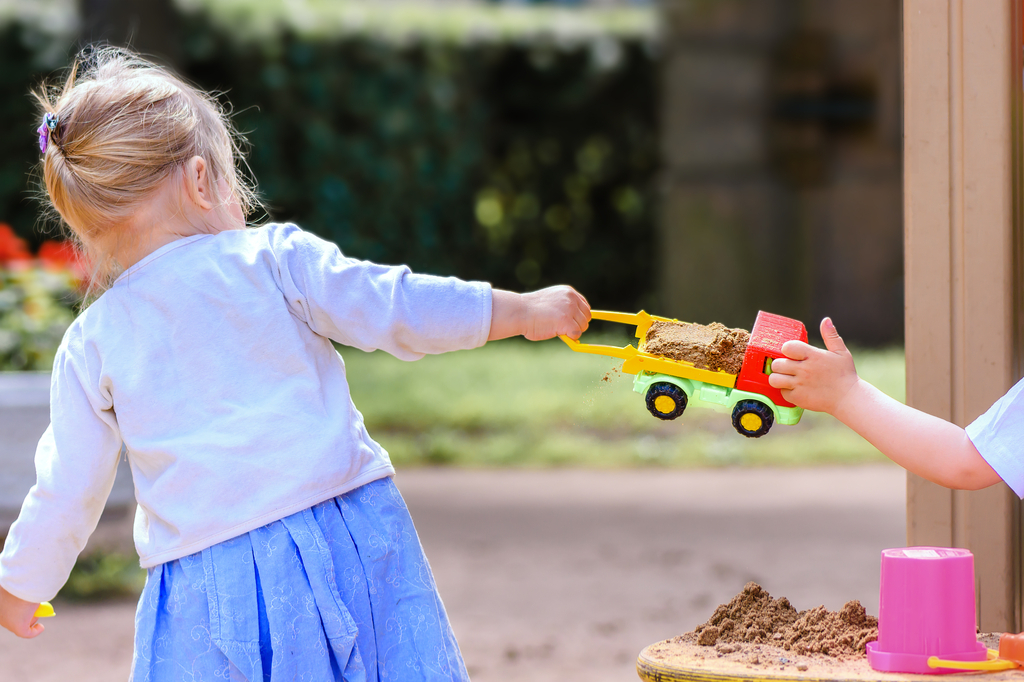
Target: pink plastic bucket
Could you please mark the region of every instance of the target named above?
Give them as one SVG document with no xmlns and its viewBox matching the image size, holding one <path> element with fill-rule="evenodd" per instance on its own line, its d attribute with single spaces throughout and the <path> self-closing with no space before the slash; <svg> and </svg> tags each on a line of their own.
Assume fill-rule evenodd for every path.
<svg viewBox="0 0 1024 682">
<path fill-rule="evenodd" d="M 927 661 L 930 656 L 956 661 L 984 661 L 987 655 L 987 647 L 976 639 L 975 590 L 973 556 L 968 550 L 934 547 L 911 547 L 883 550 L 881 557 L 881 567 L 878 641 L 867 644 L 867 657 L 872 668 L 879 671 L 913 673 L 950 673 L 963 671 L 929 667 Z"/>
</svg>

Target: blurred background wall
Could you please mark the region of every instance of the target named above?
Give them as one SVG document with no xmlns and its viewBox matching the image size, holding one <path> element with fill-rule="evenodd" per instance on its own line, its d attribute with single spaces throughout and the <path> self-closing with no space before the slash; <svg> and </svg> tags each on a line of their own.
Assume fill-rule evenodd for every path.
<svg viewBox="0 0 1024 682">
<path fill-rule="evenodd" d="M 595 307 L 635 310 L 749 327 L 758 308 L 798 317 L 813 327 L 823 314 L 832 314 L 847 340 L 880 345 L 902 341 L 899 55 L 899 0 L 613 0 L 534 2 L 292 0 L 0 0 L 0 124 L 11 133 L 0 139 L 0 218 L 36 247 L 46 235 L 27 177 L 37 157 L 33 130 L 39 123 L 26 91 L 67 64 L 77 46 L 97 40 L 131 44 L 176 68 L 203 87 L 225 93 L 251 146 L 249 162 L 273 220 L 292 220 L 338 243 L 349 256 L 407 264 L 418 270 L 482 279 L 519 291 L 567 281 L 585 293 Z"/>
<path fill-rule="evenodd" d="M 660 230 L 660 291 L 665 313 L 702 322 L 715 318 L 731 325 L 748 325 L 760 308 L 799 318 L 814 328 L 823 315 L 831 315 L 846 338 L 873 345 L 901 340 L 903 315 L 902 270 L 900 3 L 896 0 L 665 0 L 661 59 L 662 183 Z"/>
</svg>

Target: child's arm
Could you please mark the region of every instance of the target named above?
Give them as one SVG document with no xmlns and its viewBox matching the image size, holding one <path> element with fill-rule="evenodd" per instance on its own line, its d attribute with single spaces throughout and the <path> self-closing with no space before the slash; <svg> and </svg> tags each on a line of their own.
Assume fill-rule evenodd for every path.
<svg viewBox="0 0 1024 682">
<path fill-rule="evenodd" d="M 35 613 L 40 604 L 22 600 L 12 595 L 0 585 L 0 626 L 23 638 L 33 638 L 42 633 L 45 627 L 36 621 Z"/>
<path fill-rule="evenodd" d="M 590 320 L 590 307 L 585 298 L 569 286 L 556 286 L 525 294 L 520 294 L 496 289 L 492 290 L 492 314 L 488 341 L 522 335 L 531 340 L 544 340 L 562 334 L 577 340 L 587 328 Z"/>
<path fill-rule="evenodd" d="M 949 488 L 973 490 L 989 486 L 1001 480 L 977 450 L 963 428 L 905 405 L 891 398 L 857 376 L 852 357 L 829 318 L 821 322 L 821 331 L 827 350 L 818 349 L 798 341 L 788 341 L 781 350 L 788 358 L 773 361 L 769 384 L 782 390 L 783 397 L 801 407 L 831 414 L 867 440 L 885 455 L 908 470 L 931 481 Z"/>
<path fill-rule="evenodd" d="M 275 264 L 274 277 L 295 317 L 308 325 L 312 331 L 335 342 L 366 351 L 382 350 L 404 360 L 416 360 L 426 355 L 479 347 L 487 341 L 517 335 L 537 340 L 563 334 L 579 337 L 589 320 L 589 307 L 584 298 L 568 287 L 553 287 L 522 295 L 493 290 L 489 284 L 412 273 L 407 266 L 387 266 L 346 258 L 336 246 L 290 225 L 270 225 L 265 231 Z"/>
</svg>

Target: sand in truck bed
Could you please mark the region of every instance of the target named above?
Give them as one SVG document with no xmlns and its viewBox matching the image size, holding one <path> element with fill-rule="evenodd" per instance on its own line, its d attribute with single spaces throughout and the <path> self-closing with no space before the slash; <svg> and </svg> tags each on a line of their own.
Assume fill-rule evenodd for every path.
<svg viewBox="0 0 1024 682">
<path fill-rule="evenodd" d="M 706 325 L 686 323 L 656 321 L 650 327 L 645 338 L 644 348 L 646 352 L 677 360 L 690 362 L 700 369 L 738 374 L 742 365 L 750 335 L 747 330 L 729 328 L 717 322 Z"/>
</svg>

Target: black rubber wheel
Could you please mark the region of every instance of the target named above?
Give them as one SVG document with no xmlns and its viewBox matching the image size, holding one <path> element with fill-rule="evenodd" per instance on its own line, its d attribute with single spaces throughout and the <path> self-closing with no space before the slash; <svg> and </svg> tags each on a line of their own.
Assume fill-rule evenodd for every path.
<svg viewBox="0 0 1024 682">
<path fill-rule="evenodd" d="M 687 405 L 687 397 L 685 392 L 676 385 L 665 382 L 659 382 L 651 385 L 646 394 L 646 407 L 652 415 L 663 420 L 673 420 L 682 415 Z"/>
<path fill-rule="evenodd" d="M 768 433 L 774 423 L 774 414 L 770 407 L 756 400 L 742 400 L 735 405 L 732 415 L 732 423 L 737 432 L 749 438 L 758 438 Z"/>
</svg>

